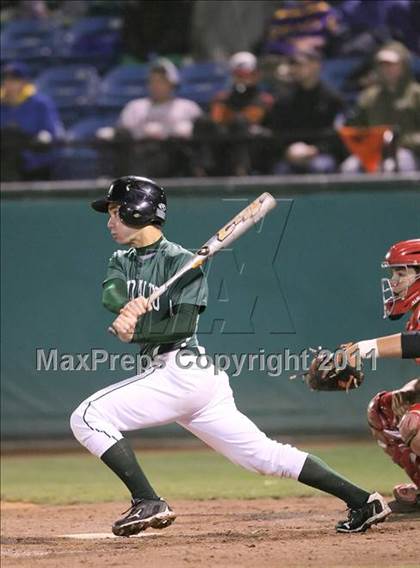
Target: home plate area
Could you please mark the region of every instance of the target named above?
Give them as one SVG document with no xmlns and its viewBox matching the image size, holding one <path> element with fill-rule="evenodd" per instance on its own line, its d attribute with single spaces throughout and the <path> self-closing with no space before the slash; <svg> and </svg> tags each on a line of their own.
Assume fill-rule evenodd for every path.
<svg viewBox="0 0 420 568">
<path fill-rule="evenodd" d="M 418 537 L 420 529 L 420 518 L 408 515 L 397 515 L 363 534 L 345 535 L 335 533 L 334 527 L 337 520 L 346 517 L 345 509 L 337 499 L 315 496 L 295 498 L 239 500 L 204 500 L 200 501 L 172 500 L 171 505 L 178 516 L 173 525 L 162 530 L 147 530 L 129 538 L 114 536 L 111 532 L 112 523 L 127 503 L 110 503 L 78 504 L 63 506 L 21 504 L 6 503 L 2 511 L 2 568 L 93 568 L 135 566 L 182 568 L 196 566 L 203 568 L 231 568 L 237 566 L 252 568 L 259 566 L 293 568 L 396 568 L 418 566 Z"/>
<path fill-rule="evenodd" d="M 71 534 L 59 535 L 59 538 L 64 538 L 82 540 L 87 540 L 110 539 L 121 539 L 122 537 L 117 536 L 111 533 L 81 533 L 77 534 Z M 164 536 L 163 533 L 151 532 L 143 532 L 136 535 L 133 535 L 127 538 L 141 538 L 155 536 Z"/>
</svg>

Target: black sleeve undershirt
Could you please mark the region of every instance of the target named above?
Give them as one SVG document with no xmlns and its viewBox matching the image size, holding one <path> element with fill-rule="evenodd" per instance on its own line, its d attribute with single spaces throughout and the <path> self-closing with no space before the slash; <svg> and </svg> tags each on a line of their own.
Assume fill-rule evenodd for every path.
<svg viewBox="0 0 420 568">
<path fill-rule="evenodd" d="M 401 342 L 402 358 L 407 359 L 412 359 L 420 357 L 420 331 L 415 331 L 413 332 L 403 332 L 401 335 Z"/>
</svg>

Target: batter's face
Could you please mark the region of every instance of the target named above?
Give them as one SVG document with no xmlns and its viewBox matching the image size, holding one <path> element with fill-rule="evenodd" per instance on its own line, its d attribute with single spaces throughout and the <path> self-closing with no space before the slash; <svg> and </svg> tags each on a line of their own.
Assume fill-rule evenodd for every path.
<svg viewBox="0 0 420 568">
<path fill-rule="evenodd" d="M 393 292 L 398 298 L 403 299 L 405 298 L 408 288 L 415 282 L 417 275 L 415 268 L 411 267 L 396 267 L 392 269 L 392 275 L 390 281 L 391 287 Z"/>
<path fill-rule="evenodd" d="M 110 204 L 108 207 L 109 219 L 107 225 L 112 237 L 118 244 L 125 245 L 131 244 L 138 234 L 141 229 L 137 229 L 126 226 L 121 220 L 118 213 L 119 208 L 119 204 Z"/>
</svg>

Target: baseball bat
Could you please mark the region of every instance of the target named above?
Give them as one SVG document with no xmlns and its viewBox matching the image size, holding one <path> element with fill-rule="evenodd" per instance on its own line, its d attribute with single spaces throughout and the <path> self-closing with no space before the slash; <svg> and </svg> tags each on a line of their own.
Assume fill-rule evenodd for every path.
<svg viewBox="0 0 420 568">
<path fill-rule="evenodd" d="M 148 298 L 149 304 L 154 302 L 160 296 L 167 291 L 169 287 L 190 270 L 197 269 L 209 258 L 224 248 L 228 247 L 232 243 L 259 221 L 270 211 L 276 206 L 276 200 L 270 193 L 265 192 L 256 199 L 241 211 L 206 242 L 184 266 L 163 284 L 154 291 Z M 112 334 L 117 335 L 112 325 L 107 329 Z"/>
</svg>

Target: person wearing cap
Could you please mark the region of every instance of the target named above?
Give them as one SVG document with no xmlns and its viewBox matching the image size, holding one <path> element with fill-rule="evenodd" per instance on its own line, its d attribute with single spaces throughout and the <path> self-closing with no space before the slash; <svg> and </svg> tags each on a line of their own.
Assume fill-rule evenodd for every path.
<svg viewBox="0 0 420 568">
<path fill-rule="evenodd" d="M 273 101 L 272 96 L 268 93 L 263 91 L 259 85 L 259 75 L 257 67 L 257 59 L 255 55 L 249 52 L 239 52 L 232 56 L 229 62 L 232 80 L 232 85 L 230 90 L 218 93 L 211 104 L 211 117 L 214 122 L 220 124 L 228 124 L 234 121 L 238 117 L 242 118 L 249 124 L 260 124 L 269 108 L 271 108 Z"/>
<path fill-rule="evenodd" d="M 329 173 L 335 171 L 341 150 L 341 145 L 335 132 L 334 126 L 344 112 L 344 104 L 341 96 L 322 81 L 320 77 L 322 63 L 320 54 L 316 51 L 297 51 L 290 60 L 290 70 L 292 82 L 292 89 L 285 95 L 279 95 L 271 112 L 264 123 L 272 132 L 275 139 L 273 145 L 273 173 L 280 174 L 303 173 Z"/>
<path fill-rule="evenodd" d="M 50 179 L 54 154 L 51 150 L 51 143 L 61 137 L 63 132 L 63 127 L 54 102 L 47 96 L 37 92 L 35 85 L 31 82 L 28 68 L 22 62 L 15 62 L 5 65 L 2 71 L 2 79 L 0 113 L 0 119 L 2 147 L 2 181 L 37 180 Z"/>
<path fill-rule="evenodd" d="M 194 120 L 203 114 L 201 108 L 193 101 L 176 96 L 176 89 L 179 82 L 179 74 L 176 66 L 169 60 L 165 58 L 160 58 L 151 64 L 148 79 L 149 96 L 132 100 L 126 104 L 121 113 L 117 122 L 115 130 L 107 128 L 98 130 L 97 137 L 104 139 L 115 139 L 122 142 L 121 151 L 116 166 L 122 170 L 136 170 L 140 167 L 147 176 L 157 177 L 187 174 L 189 170 L 189 148 L 184 142 L 191 138 Z"/>
<path fill-rule="evenodd" d="M 264 133 L 261 124 L 273 103 L 272 95 L 264 91 L 259 84 L 260 77 L 257 62 L 255 55 L 249 52 L 238 52 L 230 58 L 229 65 L 231 76 L 231 85 L 230 89 L 217 93 L 210 105 L 210 111 L 208 117 L 196 123 L 195 135 L 200 146 L 200 138 L 205 137 L 213 138 L 213 143 L 207 144 L 207 152 L 211 154 L 211 158 L 208 162 L 198 159 L 198 174 L 207 173 L 215 173 L 221 175 L 248 175 L 253 169 L 258 169 L 256 147 L 252 142 L 261 139 L 258 135 Z"/>
<path fill-rule="evenodd" d="M 420 160 L 420 84 L 413 79 L 410 67 L 410 53 L 403 44 L 394 41 L 384 45 L 377 53 L 375 59 L 377 74 L 377 83 L 364 90 L 360 96 L 353 113 L 349 118 L 348 125 L 359 127 L 390 126 L 394 135 L 393 140 L 394 148 L 395 170 L 404 171 L 414 171 L 419 168 Z M 360 160 L 352 154 L 341 164 L 341 170 L 345 172 L 356 172 L 361 170 Z"/>
</svg>

